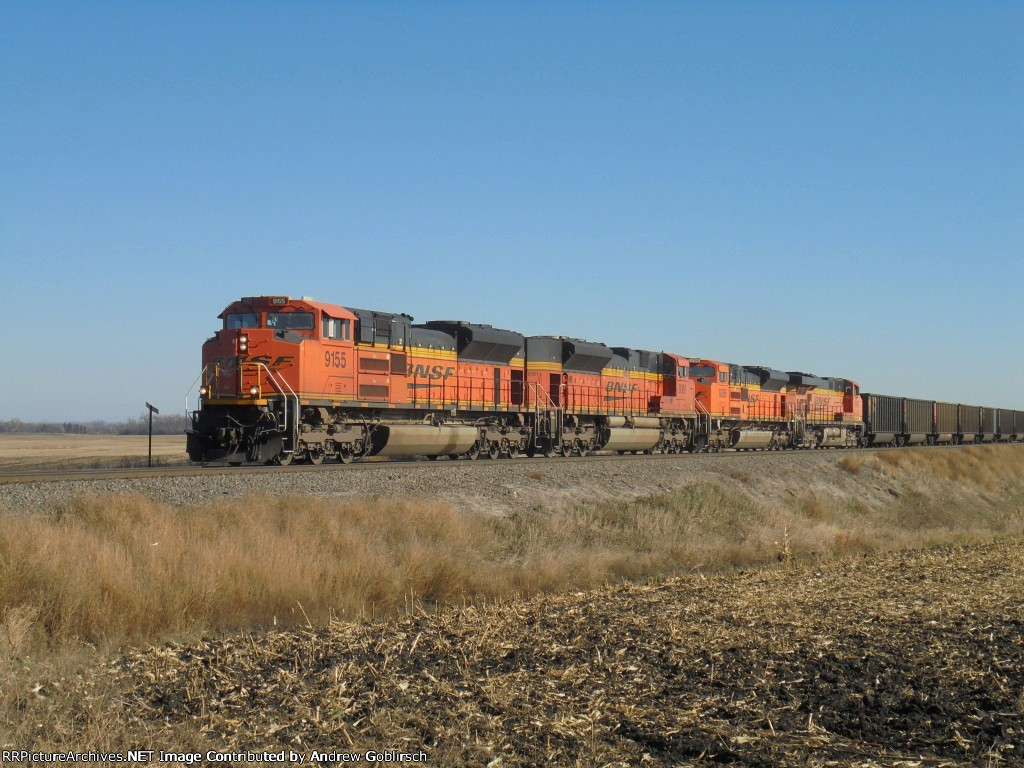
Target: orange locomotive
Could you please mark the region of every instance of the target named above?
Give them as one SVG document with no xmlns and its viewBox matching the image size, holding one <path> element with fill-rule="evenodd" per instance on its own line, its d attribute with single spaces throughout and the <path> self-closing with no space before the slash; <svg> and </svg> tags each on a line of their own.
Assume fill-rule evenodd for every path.
<svg viewBox="0 0 1024 768">
<path fill-rule="evenodd" d="M 847 379 L 827 378 L 799 372 L 784 372 L 761 366 L 741 366 L 695 358 L 690 360 L 689 376 L 696 382 L 695 406 L 709 423 L 706 429 L 697 431 L 698 444 L 706 438 L 709 448 L 750 448 L 779 449 L 787 447 L 854 447 L 861 443 L 863 436 L 862 404 L 858 383 Z"/>
<path fill-rule="evenodd" d="M 204 343 L 199 409 L 193 412 L 186 449 L 193 460 L 262 461 L 320 463 L 329 456 L 345 463 L 364 456 L 438 456 L 583 455 L 595 450 L 670 453 L 706 449 L 804 447 L 857 444 L 862 434 L 860 403 L 855 382 L 737 366 L 661 352 L 616 347 L 564 337 L 533 336 L 462 321 L 434 321 L 417 325 L 409 315 L 349 308 L 305 298 L 262 296 L 236 300 L 220 314 L 224 326 Z"/>
<path fill-rule="evenodd" d="M 682 451 L 691 445 L 695 413 L 693 381 L 677 378 L 677 357 L 556 337 L 526 337 L 515 332 L 453 320 L 414 325 L 409 315 L 348 308 L 304 298 L 267 296 L 242 298 L 220 314 L 224 327 L 204 344 L 199 409 L 193 412 L 187 451 L 193 460 L 321 462 L 329 456 L 345 462 L 367 455 L 492 456 L 517 454 L 582 455 L 597 449 L 625 451 Z"/>
</svg>

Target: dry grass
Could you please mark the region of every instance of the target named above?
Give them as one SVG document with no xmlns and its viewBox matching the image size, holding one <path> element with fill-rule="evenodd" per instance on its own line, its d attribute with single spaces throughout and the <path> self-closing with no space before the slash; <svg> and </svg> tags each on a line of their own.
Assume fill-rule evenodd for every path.
<svg viewBox="0 0 1024 768">
<path fill-rule="evenodd" d="M 7 515 L 0 518 L 0 729 L 21 747 L 59 744 L 121 750 L 129 743 L 150 743 L 149 733 L 129 727 L 114 680 L 95 674 L 85 701 L 75 683 L 109 660 L 112 647 L 268 628 L 343 626 L 333 620 L 412 614 L 425 622 L 436 605 L 473 604 L 500 616 L 520 595 L 581 590 L 608 582 L 753 567 L 780 562 L 816 595 L 809 559 L 1020 535 L 1024 528 L 1024 448 L 981 447 L 957 451 L 892 451 L 843 457 L 818 486 L 733 472 L 627 502 L 613 500 L 538 507 L 508 516 L 474 514 L 430 500 L 340 499 L 256 496 L 182 510 L 134 496 L 82 496 L 43 515 Z M 155 719 L 162 746 L 214 746 L 206 726 Z M 399 734 L 389 719 L 376 746 Z M 354 626 L 351 631 L 376 647 L 379 637 Z M 768 480 L 782 482 L 783 493 L 763 493 Z M 701 611 L 700 636 L 709 630 Z M 694 585 L 716 584 L 697 576 Z M 561 627 L 564 616 L 547 623 Z M 478 613 L 468 607 L 466 622 Z"/>
<path fill-rule="evenodd" d="M 0 470 L 29 469 L 45 469 L 65 467 L 129 467 L 146 465 L 148 455 L 148 436 L 130 435 L 16 434 L 1 434 L 0 439 Z M 153 456 L 155 465 L 186 464 L 185 435 L 153 435 Z"/>
<path fill-rule="evenodd" d="M 102 644 L 149 641 L 204 632 L 291 625 L 325 626 L 332 617 L 348 619 L 400 613 L 411 608 L 588 588 L 610 582 L 896 548 L 921 547 L 956 541 L 977 541 L 1024 533 L 1024 449 L 977 448 L 966 451 L 902 451 L 840 460 L 856 462 L 858 496 L 821 489 L 792 492 L 787 502 L 760 497 L 739 482 L 705 480 L 631 501 L 611 500 L 521 511 L 507 516 L 478 515 L 430 500 L 342 499 L 255 496 L 180 511 L 135 495 L 80 496 L 43 516 L 8 515 L 0 528 L 0 653 L 9 657 L 72 643 Z"/>
<path fill-rule="evenodd" d="M 452 766 L 731 766 L 794 768 L 813 766 L 1021 766 L 1024 762 L 1020 684 L 1024 670 L 1019 580 L 1024 554 L 1022 541 L 975 547 L 946 547 L 712 576 L 700 576 L 424 613 L 364 625 L 335 621 L 330 628 L 243 633 L 127 652 L 94 667 L 63 674 L 27 667 L 15 679 L 0 677 L 0 746 L 37 750 L 123 750 L 131 746 L 177 751 L 310 750 L 424 749 L 429 765 Z"/>
<path fill-rule="evenodd" d="M 895 476 L 901 473 L 912 473 L 929 476 L 941 480 L 968 483 L 989 489 L 996 488 L 1007 479 L 1024 470 L 1024 445 L 984 445 L 958 448 L 920 448 L 880 451 L 868 454 L 860 454 L 843 457 L 837 464 L 852 475 L 860 475 L 864 469 L 879 471 L 889 476 Z"/>
<path fill-rule="evenodd" d="M 863 459 L 853 456 L 845 456 L 838 461 L 838 466 L 844 470 L 854 475 L 859 475 L 863 464 Z"/>
</svg>

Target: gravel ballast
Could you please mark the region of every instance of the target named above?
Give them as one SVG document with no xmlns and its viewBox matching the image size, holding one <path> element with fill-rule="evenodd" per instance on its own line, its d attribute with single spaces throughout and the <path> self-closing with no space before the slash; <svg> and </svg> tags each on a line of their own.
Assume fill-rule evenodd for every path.
<svg viewBox="0 0 1024 768">
<path fill-rule="evenodd" d="M 41 482 L 0 485 L 0 513 L 54 513 L 71 499 L 85 495 L 136 494 L 171 507 L 187 507 L 255 495 L 353 498 L 368 497 L 403 499 L 422 498 L 447 501 L 460 510 L 485 514 L 500 514 L 540 508 L 551 509 L 612 499 L 624 500 L 673 491 L 703 481 L 734 487 L 765 503 L 786 506 L 799 497 L 850 500 L 879 508 L 908 493 L 939 494 L 948 499 L 974 505 L 979 502 L 978 485 L 963 486 L 947 483 L 940 488 L 927 473 L 895 472 L 871 459 L 886 453 L 829 450 L 808 452 L 707 454 L 674 456 L 598 456 L 585 459 L 442 461 L 382 462 L 347 466 L 329 465 L 309 471 L 279 470 L 205 473 L 201 467 L 191 476 Z M 982 463 L 991 451 L 1024 451 L 1024 447 L 1015 446 L 918 449 L 935 458 L 942 451 L 974 452 Z M 909 456 L 908 448 L 889 455 Z M 859 464 L 873 468 L 861 473 Z"/>
<path fill-rule="evenodd" d="M 345 466 L 326 466 L 314 471 L 277 471 L 204 474 L 201 469 L 189 476 L 136 479 L 63 481 L 0 485 L 0 510 L 17 513 L 50 512 L 75 496 L 102 494 L 136 494 L 173 507 L 191 506 L 228 498 L 240 498 L 254 494 L 335 497 L 440 498 L 464 509 L 499 514 L 517 509 L 571 503 L 579 499 L 625 499 L 672 490 L 700 480 L 731 482 L 749 486 L 753 492 L 769 498 L 789 494 L 796 483 L 809 491 L 863 491 L 865 485 L 837 466 L 845 451 L 811 452 L 665 456 L 599 457 L 576 459 L 477 461 L 414 461 Z"/>
</svg>

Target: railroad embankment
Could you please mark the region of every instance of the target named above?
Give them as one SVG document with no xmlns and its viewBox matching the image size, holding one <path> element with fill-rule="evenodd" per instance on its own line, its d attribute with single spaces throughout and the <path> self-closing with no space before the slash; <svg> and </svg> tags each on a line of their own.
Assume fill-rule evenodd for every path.
<svg viewBox="0 0 1024 768">
<path fill-rule="evenodd" d="M 1 488 L 6 506 L 0 528 L 0 652 L 10 659 L 85 642 L 97 647 L 274 626 L 325 626 L 329 622 L 399 614 L 408 610 L 593 588 L 604 584 L 824 559 L 877 551 L 988 541 L 1024 533 L 1024 445 L 943 449 L 674 457 L 601 462 L 552 461 L 542 464 L 443 462 L 396 466 L 376 472 L 196 479 L 189 502 L 174 493 L 193 478 L 127 482 L 120 493 L 112 480 L 98 490 L 89 483 Z"/>
<path fill-rule="evenodd" d="M 425 753 L 427 764 L 449 766 L 782 766 L 1015 766 L 1024 763 L 1024 702 L 1018 685 L 1024 673 L 1024 613 L 1018 596 L 1024 543 L 1016 541 L 877 553 L 818 562 L 791 559 L 780 567 L 718 572 L 522 599 L 510 598 L 366 622 L 333 622 L 327 627 L 235 633 L 100 656 L 89 666 L 85 650 L 44 666 L 23 658 L 13 674 L 0 679 L 0 741 L 5 749 L 116 751 L 139 747 L 201 755 L 254 751 L 312 753 Z"/>
<path fill-rule="evenodd" d="M 423 750 L 439 765 L 773 765 L 1020 764 L 1024 707 L 1016 683 L 1024 672 L 1024 618 L 1018 598 L 1024 524 L 1024 445 L 866 452 L 658 457 L 603 461 L 413 463 L 359 471 L 0 486 L 0 748 L 36 750 L 219 749 Z"/>
</svg>

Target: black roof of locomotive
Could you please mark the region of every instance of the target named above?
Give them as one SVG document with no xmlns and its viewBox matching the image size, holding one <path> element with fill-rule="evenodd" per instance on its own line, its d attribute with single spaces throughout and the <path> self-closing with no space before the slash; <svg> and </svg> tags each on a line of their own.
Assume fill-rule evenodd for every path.
<svg viewBox="0 0 1024 768">
<path fill-rule="evenodd" d="M 487 324 L 475 324 L 462 321 L 435 320 L 426 322 L 422 327 L 449 334 L 457 340 L 459 356 L 461 360 L 505 365 L 522 352 L 525 344 L 525 337 L 517 332 L 495 328 Z"/>
</svg>

